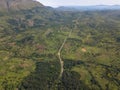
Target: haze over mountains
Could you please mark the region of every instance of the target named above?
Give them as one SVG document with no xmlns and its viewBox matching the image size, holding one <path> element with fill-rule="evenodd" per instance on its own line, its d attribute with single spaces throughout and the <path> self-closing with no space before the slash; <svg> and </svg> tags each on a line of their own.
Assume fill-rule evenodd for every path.
<svg viewBox="0 0 120 90">
<path fill-rule="evenodd" d="M 94 6 L 62 6 L 57 8 L 58 10 L 67 11 L 88 11 L 101 10 L 120 10 L 120 5 L 96 5 Z"/>
</svg>

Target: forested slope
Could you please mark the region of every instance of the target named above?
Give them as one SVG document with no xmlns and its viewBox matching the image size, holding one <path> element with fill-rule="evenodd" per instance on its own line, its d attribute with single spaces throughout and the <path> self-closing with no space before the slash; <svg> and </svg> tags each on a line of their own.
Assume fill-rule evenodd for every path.
<svg viewBox="0 0 120 90">
<path fill-rule="evenodd" d="M 57 11 L 49 7 L 35 7 L 31 9 L 16 11 L 0 13 L 0 63 L 0 90 L 17 90 L 15 89 L 24 90 L 82 90 L 119 90 L 120 86 L 120 15 L 119 10 L 110 11 L 76 12 L 71 12 Z M 71 29 L 73 30 L 70 36 L 67 40 L 62 50 L 61 55 L 64 62 L 64 71 L 61 79 L 58 79 L 60 71 L 60 63 L 58 58 L 57 53 L 61 45 L 66 37 L 69 33 Z"/>
</svg>

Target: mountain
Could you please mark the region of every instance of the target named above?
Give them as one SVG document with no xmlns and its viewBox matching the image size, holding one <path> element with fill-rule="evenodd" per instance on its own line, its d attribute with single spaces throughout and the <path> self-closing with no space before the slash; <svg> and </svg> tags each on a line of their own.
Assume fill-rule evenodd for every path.
<svg viewBox="0 0 120 90">
<path fill-rule="evenodd" d="M 1 11 L 11 10 L 15 10 L 26 9 L 30 9 L 30 8 L 38 6 L 38 7 L 41 6 L 39 7 L 44 6 L 42 4 L 34 0 L 35 1 L 31 0 L 0 0 L 0 11 L 3 10 Z"/>
<path fill-rule="evenodd" d="M 120 5 L 97 5 L 95 6 L 63 6 L 56 8 L 57 10 L 64 11 L 89 11 L 102 10 L 120 10 Z"/>
</svg>

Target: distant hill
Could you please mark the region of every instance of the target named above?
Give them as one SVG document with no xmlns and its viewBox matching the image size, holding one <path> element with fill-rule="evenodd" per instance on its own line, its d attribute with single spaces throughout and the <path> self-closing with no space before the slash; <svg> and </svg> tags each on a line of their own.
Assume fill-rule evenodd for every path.
<svg viewBox="0 0 120 90">
<path fill-rule="evenodd" d="M 56 8 L 57 10 L 66 11 L 89 11 L 102 10 L 120 10 L 120 5 L 97 5 L 95 6 L 63 6 Z"/>
<path fill-rule="evenodd" d="M 3 10 L 1 11 L 12 10 L 16 10 L 25 9 L 29 9 L 33 7 L 40 6 L 44 6 L 42 4 L 34 0 L 35 1 L 31 0 L 0 0 L 0 11 Z"/>
</svg>

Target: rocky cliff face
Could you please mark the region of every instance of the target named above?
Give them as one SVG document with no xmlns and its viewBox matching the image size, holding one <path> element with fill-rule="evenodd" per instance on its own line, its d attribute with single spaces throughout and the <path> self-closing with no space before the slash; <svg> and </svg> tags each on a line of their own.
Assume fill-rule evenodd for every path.
<svg viewBox="0 0 120 90">
<path fill-rule="evenodd" d="M 29 9 L 33 7 L 40 6 L 38 7 L 44 6 L 42 4 L 34 0 L 0 0 L 0 10 L 16 10 L 25 9 Z"/>
</svg>

